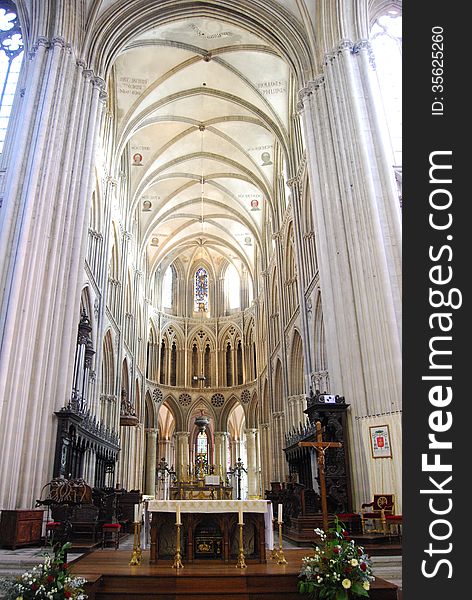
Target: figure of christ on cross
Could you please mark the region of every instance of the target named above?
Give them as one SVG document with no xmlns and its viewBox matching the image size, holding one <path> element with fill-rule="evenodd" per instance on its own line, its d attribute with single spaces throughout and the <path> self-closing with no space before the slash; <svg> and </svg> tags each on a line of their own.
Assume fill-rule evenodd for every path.
<svg viewBox="0 0 472 600">
<path fill-rule="evenodd" d="M 297 444 L 301 447 L 311 447 L 315 449 L 317 454 L 317 461 L 319 469 L 319 478 L 321 497 L 321 503 L 323 522 L 323 528 L 326 534 L 329 526 L 328 521 L 327 497 L 325 475 L 325 451 L 329 448 L 338 448 L 342 447 L 342 442 L 331 442 L 323 441 L 322 437 L 321 422 L 316 420 L 316 442 L 300 442 Z"/>
</svg>

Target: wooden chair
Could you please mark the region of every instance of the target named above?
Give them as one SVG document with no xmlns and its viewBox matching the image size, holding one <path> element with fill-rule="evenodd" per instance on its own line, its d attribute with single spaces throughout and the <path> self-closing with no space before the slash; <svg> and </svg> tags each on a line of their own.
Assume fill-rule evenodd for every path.
<svg viewBox="0 0 472 600">
<path fill-rule="evenodd" d="M 394 515 L 395 501 L 393 494 L 374 494 L 374 498 L 372 502 L 368 503 L 363 503 L 361 507 L 361 515 L 362 533 L 365 534 L 367 530 L 366 525 L 366 520 L 372 520 L 373 526 L 369 530 L 370 533 L 382 533 L 387 536 L 387 516 Z M 378 523 L 380 520 L 380 529 Z"/>
<path fill-rule="evenodd" d="M 401 542 L 402 536 L 402 515 L 386 515 L 385 520 L 386 518 L 386 527 L 390 542 L 392 541 L 392 537 L 397 536 Z"/>
<path fill-rule="evenodd" d="M 102 541 L 101 545 L 102 549 L 106 546 L 107 542 L 111 541 L 114 545 L 115 549 L 119 549 L 119 543 L 121 527 L 120 523 L 105 523 L 102 527 Z"/>
</svg>

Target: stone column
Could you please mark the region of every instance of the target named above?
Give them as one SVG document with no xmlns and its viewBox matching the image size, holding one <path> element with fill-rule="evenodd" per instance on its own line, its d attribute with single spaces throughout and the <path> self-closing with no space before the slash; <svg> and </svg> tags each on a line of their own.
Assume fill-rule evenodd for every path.
<svg viewBox="0 0 472 600">
<path fill-rule="evenodd" d="M 286 417 L 284 411 L 273 413 L 273 425 L 272 429 L 273 451 L 273 474 L 275 481 L 284 481 L 287 469 L 286 464 L 285 455 L 283 451 L 285 430 L 285 423 Z"/>
<path fill-rule="evenodd" d="M 259 431 L 255 428 L 245 429 L 247 446 L 247 470 L 248 492 L 248 499 L 255 499 L 259 498 L 259 490 L 260 488 L 258 479 L 257 458 L 256 435 Z"/>
<path fill-rule="evenodd" d="M 17 104 L 17 127 L 9 132 L 7 144 L 15 150 L 9 157 L 0 222 L 0 328 L 3 332 L 0 354 L 0 481 L 10 481 L 0 491 L 0 506 L 5 509 L 32 505 L 52 472 L 56 421 L 53 413 L 61 408 L 71 393 L 72 373 L 86 245 L 97 127 L 99 120 L 104 82 L 77 60 L 72 44 L 60 37 L 50 39 L 40 37 L 31 41 L 31 51 L 25 61 L 28 82 L 24 95 Z M 44 31 L 53 29 L 44 24 Z"/>
<path fill-rule="evenodd" d="M 215 432 L 215 474 L 220 476 L 224 480 L 226 476 L 227 470 L 227 451 L 229 432 Z"/>
<path fill-rule="evenodd" d="M 159 439 L 158 444 L 158 459 L 164 458 L 170 467 L 172 466 L 174 461 L 171 455 L 171 441 L 167 439 Z"/>
<path fill-rule="evenodd" d="M 260 437 L 261 461 L 261 465 L 262 487 L 263 491 L 270 488 L 270 483 L 272 479 L 272 466 L 271 464 L 272 448 L 270 430 L 270 425 L 267 423 L 263 423 L 259 425 Z"/>
<path fill-rule="evenodd" d="M 302 394 L 289 397 L 289 405 L 291 408 L 291 421 L 288 425 L 287 429 L 298 428 L 300 424 L 305 424 L 306 420 L 306 415 L 303 411 L 305 410 L 306 406 L 306 396 Z"/>
<path fill-rule="evenodd" d="M 302 238 L 302 219 L 300 213 L 301 198 L 300 189 L 300 183 L 298 178 L 292 178 L 287 182 L 290 187 L 292 194 L 292 204 L 294 224 L 294 247 L 298 268 L 297 272 L 298 278 L 298 298 L 300 309 L 301 332 L 304 362 L 304 371 L 305 393 L 309 394 L 310 384 L 310 374 L 312 367 L 310 336 L 308 321 L 308 314 L 306 308 L 306 300 L 305 295 L 307 286 L 304 266 L 304 262 Z"/>
<path fill-rule="evenodd" d="M 400 308 L 400 212 L 393 171 L 389 174 L 385 165 L 386 151 L 378 130 L 370 85 L 371 77 L 367 45 L 343 41 L 336 50 L 326 57 L 324 74 L 301 92 L 301 105 L 307 142 L 307 164 L 310 174 L 311 194 L 316 227 L 328 357 L 332 388 L 337 394 L 349 389 L 353 397 L 349 399 L 364 415 L 374 411 L 390 411 L 399 404 L 401 363 L 399 314 Z"/>
<path fill-rule="evenodd" d="M 178 480 L 187 479 L 188 475 L 189 457 L 189 432 L 175 432 L 176 440 L 176 461 L 175 468 Z"/>
<path fill-rule="evenodd" d="M 146 484 L 146 494 L 148 495 L 155 496 L 156 490 L 156 471 L 157 439 L 158 429 L 146 429 L 146 453 L 145 468 L 146 476 L 145 480 Z"/>
<path fill-rule="evenodd" d="M 327 359 L 332 393 L 349 393 L 352 425 L 356 429 L 355 416 L 393 411 L 401 407 L 401 297 L 400 278 L 401 264 L 400 209 L 390 157 L 384 141 L 379 123 L 381 111 L 375 104 L 373 89 L 373 74 L 369 44 L 365 41 L 355 44 L 344 39 L 336 49 L 325 57 L 323 73 L 300 92 L 302 114 L 307 143 L 307 167 L 309 171 L 323 301 L 323 312 L 326 334 Z M 360 499 L 368 493 L 367 457 L 359 451 L 355 459 L 354 488 Z"/>
</svg>

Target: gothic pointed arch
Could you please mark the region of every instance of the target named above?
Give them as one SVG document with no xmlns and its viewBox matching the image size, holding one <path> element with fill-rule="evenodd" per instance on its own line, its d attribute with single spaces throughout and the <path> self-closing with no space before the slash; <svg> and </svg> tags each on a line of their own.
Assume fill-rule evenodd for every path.
<svg viewBox="0 0 472 600">
<path fill-rule="evenodd" d="M 290 395 L 297 395 L 305 393 L 304 384 L 304 365 L 303 344 L 301 336 L 298 330 L 296 328 L 293 334 L 290 355 L 290 369 L 289 373 Z"/>
<path fill-rule="evenodd" d="M 145 395 L 144 406 L 144 427 L 147 429 L 156 428 L 157 416 L 150 392 L 147 390 Z"/>
<path fill-rule="evenodd" d="M 269 423 L 270 419 L 270 415 L 272 408 L 270 405 L 269 396 L 269 387 L 267 378 L 265 378 L 263 382 L 262 389 L 262 394 L 260 406 L 261 422 L 264 423 Z"/>
<path fill-rule="evenodd" d="M 283 385 L 282 366 L 281 362 L 279 358 L 277 358 L 275 367 L 274 371 L 273 388 L 273 393 L 272 410 L 275 412 L 281 412 L 283 409 L 283 404 L 284 400 L 283 393 Z"/>
<path fill-rule="evenodd" d="M 257 393 L 258 392 L 254 391 L 251 398 L 250 403 L 246 411 L 247 419 L 247 426 L 250 428 L 258 428 L 260 422 L 260 407 Z"/>
<path fill-rule="evenodd" d="M 294 244 L 294 240 L 293 221 L 290 221 L 287 226 L 284 244 L 285 249 L 284 258 L 284 285 L 286 293 L 287 308 L 287 312 L 289 316 L 293 315 L 298 305 L 298 283 Z"/>
<path fill-rule="evenodd" d="M 313 382 L 315 390 L 317 389 L 321 392 L 329 392 L 329 368 L 327 358 L 325 332 L 323 313 L 322 298 L 321 293 L 317 292 L 316 301 L 314 311 L 314 380 Z"/>
<path fill-rule="evenodd" d="M 272 334 L 273 338 L 275 344 L 278 344 L 280 339 L 280 319 L 279 296 L 279 288 L 277 278 L 278 273 L 276 267 L 274 267 L 271 274 L 271 281 L 272 281 L 270 297 L 270 304 L 271 308 L 270 313 L 270 326 L 272 330 Z"/>
<path fill-rule="evenodd" d="M 244 410 L 239 398 L 233 393 L 229 398 L 227 398 L 219 415 L 217 423 L 218 423 L 219 431 L 228 431 L 228 420 L 231 413 L 235 407 L 240 406 Z"/>
<path fill-rule="evenodd" d="M 175 424 L 175 431 L 185 431 L 186 429 L 185 414 L 181 406 L 179 405 L 178 400 L 173 393 L 168 393 L 163 395 L 163 401 L 158 410 L 158 417 L 161 413 L 161 407 L 164 406 L 170 411 L 173 417 Z"/>
</svg>

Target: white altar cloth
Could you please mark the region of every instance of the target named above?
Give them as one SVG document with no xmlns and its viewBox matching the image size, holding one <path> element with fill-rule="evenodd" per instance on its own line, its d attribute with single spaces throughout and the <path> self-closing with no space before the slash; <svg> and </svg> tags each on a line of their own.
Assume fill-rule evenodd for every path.
<svg viewBox="0 0 472 600">
<path fill-rule="evenodd" d="M 167 512 L 176 512 L 179 504 L 181 513 L 238 513 L 242 507 L 243 513 L 264 513 L 265 537 L 265 543 L 269 550 L 272 550 L 274 546 L 274 538 L 272 521 L 273 517 L 272 502 L 265 500 L 205 500 L 149 500 L 146 512 L 152 513 Z"/>
</svg>

